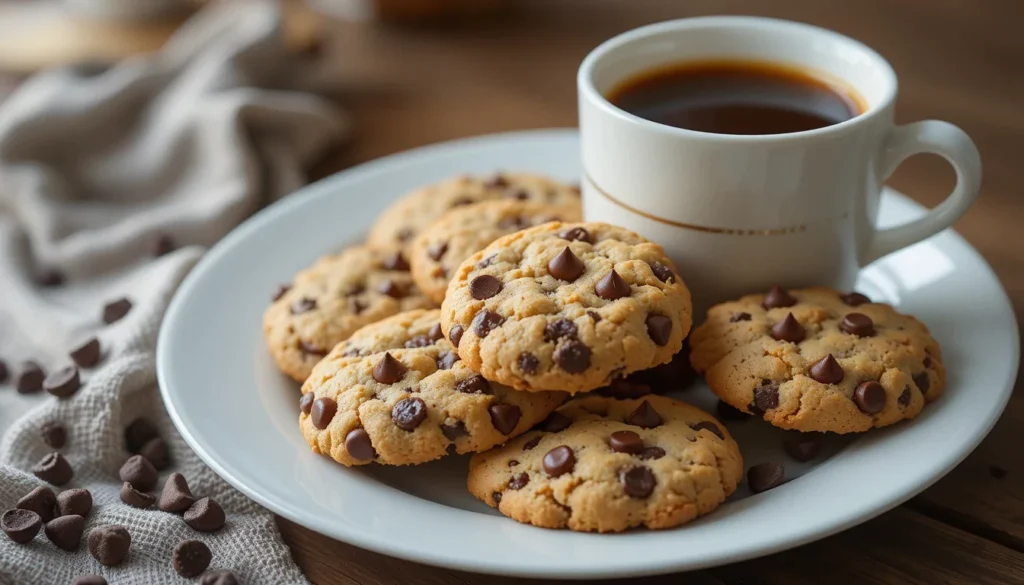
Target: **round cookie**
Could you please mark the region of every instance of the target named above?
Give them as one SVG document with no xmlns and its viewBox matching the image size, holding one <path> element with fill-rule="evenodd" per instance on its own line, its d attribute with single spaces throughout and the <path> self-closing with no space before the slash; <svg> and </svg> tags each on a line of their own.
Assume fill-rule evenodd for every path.
<svg viewBox="0 0 1024 585">
<path fill-rule="evenodd" d="M 915 417 L 927 402 L 937 399 L 945 387 L 945 376 L 940 347 L 923 324 L 883 303 L 874 303 L 859 293 L 843 294 L 825 287 L 785 291 L 777 287 L 767 294 L 751 295 L 710 308 L 706 322 L 694 330 L 691 340 L 691 362 L 697 371 L 704 372 L 708 385 L 723 401 L 744 412 L 758 414 L 777 427 L 802 431 L 859 432 Z"/>
<path fill-rule="evenodd" d="M 528 430 L 562 403 L 567 395 L 558 392 L 524 393 L 490 382 L 461 363 L 446 339 L 441 336 L 438 310 L 418 310 L 400 314 L 361 329 L 316 365 L 302 388 L 304 394 L 300 402 L 300 428 L 314 452 L 327 455 L 348 467 L 375 462 L 391 465 L 408 465 L 430 461 L 451 453 L 481 452 Z"/>
<path fill-rule="evenodd" d="M 510 199 L 557 205 L 580 204 L 579 188 L 561 183 L 540 175 L 521 173 L 499 173 L 484 177 L 461 175 L 415 190 L 400 199 L 379 215 L 369 233 L 368 243 L 378 247 L 408 246 L 418 234 L 452 208 L 497 199 Z"/>
<path fill-rule="evenodd" d="M 573 393 L 591 391 L 632 372 L 668 362 L 678 352 L 691 325 L 691 296 L 661 247 L 625 229 L 601 223 L 566 223 L 552 222 L 500 238 L 466 260 L 452 277 L 442 307 L 442 328 L 470 367 L 488 378 L 523 390 L 561 390 Z"/>
<path fill-rule="evenodd" d="M 450 277 L 464 260 L 497 239 L 525 228 L 551 221 L 579 221 L 581 214 L 579 200 L 573 200 L 562 206 L 558 206 L 514 199 L 484 201 L 475 205 L 459 207 L 448 212 L 420 233 L 408 251 L 413 279 L 426 296 L 439 305 L 443 301 Z"/>
<path fill-rule="evenodd" d="M 398 251 L 384 251 L 361 245 L 350 247 L 338 254 L 320 258 L 313 265 L 297 274 L 291 285 L 278 291 L 274 301 L 264 313 L 263 326 L 268 347 L 279 369 L 299 382 L 305 380 L 314 365 L 336 345 L 361 327 L 403 311 L 434 306 L 414 285 L 407 260 Z"/>
<path fill-rule="evenodd" d="M 467 487 L 473 495 L 513 519 L 545 528 L 567 528 L 578 531 L 616 532 L 639 526 L 658 529 L 680 525 L 717 508 L 735 490 L 744 475 L 740 450 L 724 426 L 708 414 L 692 406 L 666 397 L 653 395 L 626 401 L 592 395 L 567 402 L 535 429 L 494 450 L 472 456 Z"/>
</svg>

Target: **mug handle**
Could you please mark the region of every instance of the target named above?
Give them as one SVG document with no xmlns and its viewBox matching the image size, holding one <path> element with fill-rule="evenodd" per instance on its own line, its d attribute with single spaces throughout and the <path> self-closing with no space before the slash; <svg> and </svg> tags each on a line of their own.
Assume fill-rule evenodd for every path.
<svg viewBox="0 0 1024 585">
<path fill-rule="evenodd" d="M 889 177 L 902 162 L 912 155 L 923 153 L 931 153 L 944 157 L 956 172 L 956 186 L 945 200 L 922 217 L 895 227 L 875 231 L 866 252 L 861 259 L 861 265 L 865 266 L 883 256 L 929 237 L 950 226 L 963 215 L 977 197 L 981 180 L 981 162 L 977 147 L 965 132 L 953 124 L 935 120 L 927 120 L 896 127 L 889 137 L 883 156 L 883 181 Z"/>
</svg>

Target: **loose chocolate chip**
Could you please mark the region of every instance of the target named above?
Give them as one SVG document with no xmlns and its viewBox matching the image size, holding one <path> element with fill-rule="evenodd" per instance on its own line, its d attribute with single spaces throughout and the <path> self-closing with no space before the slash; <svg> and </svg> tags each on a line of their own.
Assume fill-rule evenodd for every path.
<svg viewBox="0 0 1024 585">
<path fill-rule="evenodd" d="M 199 585 L 240 585 L 240 582 L 236 576 L 229 571 L 215 571 L 204 574 L 200 579 Z"/>
<path fill-rule="evenodd" d="M 754 465 L 749 468 L 747 474 L 747 481 L 750 488 L 753 493 L 760 493 L 778 486 L 782 484 L 784 479 L 784 466 L 780 464 L 767 462 Z"/>
<path fill-rule="evenodd" d="M 869 337 L 874 335 L 875 331 L 872 320 L 866 315 L 859 313 L 849 313 L 843 317 L 839 325 L 840 329 L 846 333 L 862 337 Z"/>
<path fill-rule="evenodd" d="M 305 341 L 300 341 L 300 350 L 305 354 L 315 356 L 322 356 L 327 355 L 328 351 L 313 344 Z"/>
<path fill-rule="evenodd" d="M 9 370 L 7 364 L 2 360 L 0 360 L 0 384 L 6 383 L 9 377 Z"/>
<path fill-rule="evenodd" d="M 627 416 L 625 422 L 632 425 L 647 429 L 658 427 L 663 423 L 663 419 L 660 415 L 650 404 L 646 399 L 642 403 Z"/>
<path fill-rule="evenodd" d="M 489 275 L 481 275 L 472 279 L 469 285 L 471 296 L 477 300 L 484 300 L 493 297 L 501 291 L 503 287 L 502 282 L 496 277 Z"/>
<path fill-rule="evenodd" d="M 573 282 L 585 272 L 585 266 L 583 261 L 576 256 L 567 245 L 563 251 L 549 261 L 547 266 L 550 274 L 557 279 L 568 282 Z"/>
<path fill-rule="evenodd" d="M 302 314 L 316 309 L 317 303 L 315 299 L 304 297 L 293 302 L 290 308 L 290 312 L 293 314 Z"/>
<path fill-rule="evenodd" d="M 675 275 L 673 271 L 667 266 L 659 262 L 656 261 L 648 263 L 654 275 L 661 281 L 669 284 L 673 282 Z"/>
<path fill-rule="evenodd" d="M 463 436 L 467 436 L 468 432 L 463 421 L 457 421 L 454 423 L 441 425 L 441 430 L 445 437 L 451 441 L 454 441 Z"/>
<path fill-rule="evenodd" d="M 614 269 L 595 284 L 595 292 L 599 298 L 611 301 L 630 296 L 631 292 L 631 287 Z"/>
<path fill-rule="evenodd" d="M 158 436 L 158 430 L 146 419 L 141 417 L 132 421 L 126 428 L 124 434 L 126 447 L 129 452 L 133 453 L 137 453 L 145 443 Z"/>
<path fill-rule="evenodd" d="M 915 384 L 922 393 L 922 394 L 926 394 L 930 387 L 930 380 L 929 376 L 927 372 L 922 372 L 912 376 L 912 379 Z"/>
<path fill-rule="evenodd" d="M 42 389 L 45 378 L 45 373 L 39 364 L 33 361 L 26 361 L 21 364 L 20 373 L 17 382 L 17 392 L 23 394 L 36 393 Z"/>
<path fill-rule="evenodd" d="M 439 354 L 436 362 L 439 369 L 446 370 L 451 369 L 456 362 L 460 360 L 459 356 L 453 352 L 449 351 L 444 351 Z"/>
<path fill-rule="evenodd" d="M 384 356 L 374 367 L 372 371 L 373 378 L 378 382 L 382 384 L 392 384 L 401 380 L 405 375 L 407 371 L 407 367 L 395 358 L 387 351 Z"/>
<path fill-rule="evenodd" d="M 309 415 L 311 411 L 313 403 L 315 399 L 315 392 L 308 392 L 303 394 L 299 402 L 300 411 L 305 414 Z"/>
<path fill-rule="evenodd" d="M 464 333 L 464 328 L 460 325 L 454 325 L 449 332 L 449 339 L 454 347 L 457 349 L 460 341 Z"/>
<path fill-rule="evenodd" d="M 94 575 L 84 575 L 76 578 L 72 583 L 72 585 L 108 585 L 108 583 L 102 576 Z"/>
<path fill-rule="evenodd" d="M 74 551 L 78 550 L 85 527 L 85 519 L 80 515 L 66 515 L 54 519 L 46 523 L 44 529 L 45 534 L 50 541 L 59 548 L 66 551 Z"/>
<path fill-rule="evenodd" d="M 833 355 L 830 353 L 825 356 L 813 364 L 809 369 L 810 377 L 816 381 L 823 384 L 838 384 L 844 379 L 844 371 Z"/>
<path fill-rule="evenodd" d="M 170 456 L 169 449 L 165 441 L 158 437 L 151 440 L 144 445 L 139 453 L 145 458 L 159 471 L 166 469 L 170 464 Z"/>
<path fill-rule="evenodd" d="M 749 419 L 750 415 L 734 407 L 723 401 L 718 400 L 716 411 L 720 419 L 732 421 L 743 421 Z"/>
<path fill-rule="evenodd" d="M 555 342 L 562 338 L 573 340 L 577 339 L 578 329 L 573 321 L 566 319 L 558 319 L 545 326 L 544 335 L 545 341 L 550 342 Z"/>
<path fill-rule="evenodd" d="M 542 463 L 545 471 L 554 478 L 571 472 L 574 468 L 576 460 L 572 449 L 564 444 L 549 451 L 544 455 Z"/>
<path fill-rule="evenodd" d="M 55 517 L 55 508 L 57 503 L 57 499 L 50 487 L 40 486 L 35 488 L 19 500 L 16 504 L 15 508 L 31 511 L 38 515 L 43 523 L 48 522 Z"/>
<path fill-rule="evenodd" d="M 458 392 L 467 393 L 478 393 L 491 394 L 491 387 L 489 382 L 482 376 L 478 374 L 475 374 L 457 383 L 455 388 Z"/>
<path fill-rule="evenodd" d="M 180 473 L 173 473 L 167 478 L 159 499 L 158 506 L 160 510 L 173 513 L 182 513 L 189 509 L 196 501 L 187 484 L 186 478 Z"/>
<path fill-rule="evenodd" d="M 670 317 L 664 315 L 650 314 L 646 320 L 646 328 L 648 335 L 657 346 L 665 346 L 670 340 L 673 325 Z"/>
<path fill-rule="evenodd" d="M 771 328 L 771 336 L 778 341 L 786 341 L 794 343 L 799 343 L 805 338 L 806 332 L 804 328 L 795 318 L 792 313 L 788 313 L 786 317 Z"/>
<path fill-rule="evenodd" d="M 111 324 L 118 321 L 127 315 L 132 308 L 132 304 L 130 300 L 126 298 L 122 298 L 106 304 L 103 308 L 102 317 L 104 324 Z"/>
<path fill-rule="evenodd" d="M 391 413 L 392 420 L 399 428 L 410 432 L 416 429 L 427 416 L 427 407 L 423 400 L 416 398 L 406 398 L 397 402 L 393 407 Z"/>
<path fill-rule="evenodd" d="M 154 488 L 158 479 L 158 472 L 151 462 L 142 455 L 133 455 L 123 464 L 119 471 L 119 476 L 121 481 L 130 483 L 135 488 L 142 491 L 148 491 Z"/>
<path fill-rule="evenodd" d="M 873 381 L 861 382 L 855 389 L 854 394 L 854 402 L 861 411 L 867 414 L 876 414 L 884 409 L 886 402 L 886 394 L 884 389 L 880 383 Z"/>
<path fill-rule="evenodd" d="M 526 486 L 529 482 L 529 475 L 524 472 L 514 475 L 512 477 L 508 485 L 508 489 L 515 490 L 519 490 Z"/>
<path fill-rule="evenodd" d="M 505 319 L 497 313 L 485 309 L 476 315 L 471 323 L 475 334 L 480 338 L 484 338 L 492 331 L 503 324 Z"/>
<path fill-rule="evenodd" d="M 852 292 L 844 295 L 840 295 L 840 299 L 846 304 L 850 306 L 858 306 L 862 304 L 871 303 L 870 298 L 860 293 Z"/>
<path fill-rule="evenodd" d="M 198 500 L 184 512 L 184 520 L 186 524 L 197 531 L 206 532 L 214 532 L 219 530 L 225 525 L 225 513 L 219 504 L 209 497 L 205 497 Z"/>
<path fill-rule="evenodd" d="M 636 456 L 642 460 L 658 460 L 666 455 L 665 449 L 655 446 L 645 448 Z"/>
<path fill-rule="evenodd" d="M 91 494 L 87 489 L 77 488 L 63 491 L 57 497 L 57 507 L 60 516 L 77 515 L 83 517 L 87 516 L 91 510 L 93 504 L 93 500 Z"/>
<path fill-rule="evenodd" d="M 574 227 L 561 234 L 562 238 L 569 241 L 581 241 L 589 243 L 593 243 L 591 236 L 587 230 L 581 227 Z"/>
<path fill-rule="evenodd" d="M 276 302 L 281 298 L 291 289 L 291 285 L 286 284 L 282 284 L 277 287 L 272 295 L 272 301 Z"/>
<path fill-rule="evenodd" d="M 762 381 L 762 384 L 754 389 L 754 402 L 751 409 L 758 414 L 763 414 L 770 410 L 778 407 L 779 403 L 779 385 L 768 381 Z"/>
<path fill-rule="evenodd" d="M 390 279 L 386 279 L 378 285 L 377 290 L 380 293 L 396 299 L 400 299 L 406 296 L 407 292 L 405 286 L 395 282 Z"/>
<path fill-rule="evenodd" d="M 538 358 L 531 353 L 527 352 L 522 352 L 517 359 L 517 365 L 522 372 L 529 375 L 537 372 L 540 366 L 540 362 Z"/>
<path fill-rule="evenodd" d="M 447 241 L 432 244 L 427 250 L 427 253 L 430 258 L 436 262 L 442 258 L 448 250 L 449 245 Z"/>
<path fill-rule="evenodd" d="M 51 421 L 44 424 L 41 429 L 43 441 L 49 446 L 54 449 L 60 449 L 65 446 L 67 439 L 67 433 L 65 427 L 57 422 Z"/>
<path fill-rule="evenodd" d="M 345 442 L 345 448 L 352 458 L 358 461 L 372 461 L 377 455 L 370 438 L 365 429 L 361 428 L 355 428 L 346 435 Z"/>
<path fill-rule="evenodd" d="M 383 263 L 383 268 L 387 270 L 398 271 L 409 271 L 410 267 L 409 263 L 400 251 L 396 251 L 385 259 Z"/>
<path fill-rule="evenodd" d="M 611 434 L 609 438 L 609 446 L 614 452 L 636 454 L 642 451 L 644 446 L 642 438 L 637 433 L 630 431 L 616 431 Z"/>
<path fill-rule="evenodd" d="M 411 338 L 404 343 L 404 347 L 409 348 L 418 348 L 427 347 L 433 344 L 435 342 L 425 335 L 416 335 Z"/>
<path fill-rule="evenodd" d="M 187 540 L 178 544 L 174 550 L 173 555 L 173 566 L 176 572 L 183 577 L 190 578 L 198 576 L 204 572 L 209 566 L 212 560 L 212 553 L 207 545 L 197 540 Z"/>
<path fill-rule="evenodd" d="M 328 426 L 337 412 L 337 404 L 334 399 L 327 397 L 322 397 L 314 401 L 310 413 L 310 418 L 315 428 L 322 430 Z"/>
<path fill-rule="evenodd" d="M 631 497 L 640 499 L 648 497 L 652 492 L 656 484 L 656 478 L 650 469 L 644 466 L 635 466 L 621 471 L 619 475 L 620 482 L 623 486 L 625 493 Z"/>
<path fill-rule="evenodd" d="M 67 460 L 60 453 L 54 452 L 45 456 L 33 467 L 32 471 L 35 476 L 42 480 L 57 486 L 62 486 L 70 482 L 73 476 L 73 470 Z"/>
<path fill-rule="evenodd" d="M 156 499 L 154 496 L 145 493 L 133 487 L 132 484 L 126 481 L 122 485 L 120 492 L 120 497 L 121 501 L 130 506 L 141 509 L 148 509 L 155 503 Z"/>
<path fill-rule="evenodd" d="M 100 360 L 101 354 L 101 350 L 99 342 L 97 338 L 93 337 L 69 353 L 70 357 L 79 368 L 90 368 L 96 365 Z"/>
<path fill-rule="evenodd" d="M 725 435 L 719 426 L 712 422 L 708 421 L 702 421 L 688 426 L 695 431 L 705 430 L 709 431 L 723 440 L 725 439 Z"/>
<path fill-rule="evenodd" d="M 43 388 L 50 394 L 59 398 L 68 398 L 78 391 L 81 385 L 78 369 L 74 366 L 68 366 L 52 373 L 43 380 Z"/>
<path fill-rule="evenodd" d="M 796 304 L 797 300 L 793 297 L 785 290 L 778 286 L 773 286 L 762 302 L 762 307 L 766 309 L 789 307 Z"/>
<path fill-rule="evenodd" d="M 812 460 L 817 457 L 821 450 L 823 443 L 823 435 L 820 433 L 802 433 L 790 437 L 783 442 L 783 447 L 787 454 L 795 460 L 801 462 L 806 462 Z"/>
<path fill-rule="evenodd" d="M 592 350 L 581 342 L 573 340 L 561 344 L 557 347 L 553 355 L 554 362 L 565 371 L 569 373 L 581 373 L 586 371 L 590 367 Z"/>
<path fill-rule="evenodd" d="M 911 398 L 911 391 L 909 386 L 906 386 L 901 394 L 898 398 L 898 404 L 903 407 L 909 405 Z"/>
<path fill-rule="evenodd" d="M 120 564 L 127 556 L 130 550 L 131 540 L 130 534 L 123 526 L 115 525 L 109 525 L 95 528 L 90 532 L 87 541 L 90 554 L 99 562 L 105 566 L 115 566 Z"/>
<path fill-rule="evenodd" d="M 39 531 L 43 523 L 40 518 L 36 513 L 29 510 L 16 508 L 5 511 L 0 518 L 0 529 L 14 542 L 20 544 L 25 544 L 31 541 Z"/>
<path fill-rule="evenodd" d="M 752 318 L 751 314 L 746 312 L 741 312 L 735 313 L 730 317 L 730 322 L 735 323 L 735 322 L 750 321 Z"/>
<path fill-rule="evenodd" d="M 43 287 L 56 287 L 62 285 L 65 281 L 65 277 L 63 273 L 55 269 L 48 269 L 38 274 L 36 278 L 38 284 Z"/>
<path fill-rule="evenodd" d="M 491 421 L 494 427 L 503 434 L 508 435 L 514 431 L 521 417 L 521 411 L 519 407 L 515 405 L 497 403 L 493 403 L 488 408 Z"/>
<path fill-rule="evenodd" d="M 553 411 L 540 425 L 540 430 L 551 433 L 559 432 L 569 427 L 573 422 L 571 418 L 559 411 Z"/>
<path fill-rule="evenodd" d="M 524 442 L 523 449 L 524 451 L 528 451 L 534 449 L 538 445 L 542 438 L 542 436 L 536 436 L 531 439 L 525 443 Z"/>
</svg>

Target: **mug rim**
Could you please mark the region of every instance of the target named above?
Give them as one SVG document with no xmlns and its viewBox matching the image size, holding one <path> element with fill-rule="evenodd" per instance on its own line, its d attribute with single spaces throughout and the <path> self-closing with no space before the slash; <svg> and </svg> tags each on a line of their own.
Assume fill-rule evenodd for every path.
<svg viewBox="0 0 1024 585">
<path fill-rule="evenodd" d="M 680 137 L 729 142 L 783 142 L 830 136 L 846 132 L 858 125 L 869 122 L 890 109 L 898 90 L 897 76 L 890 63 L 874 49 L 853 38 L 829 29 L 797 21 L 755 16 L 705 16 L 670 20 L 647 25 L 624 32 L 605 41 L 589 52 L 580 65 L 577 75 L 577 87 L 579 93 L 606 113 L 641 126 L 648 130 Z M 836 124 L 808 130 L 776 134 L 723 134 L 680 128 L 649 120 L 631 113 L 614 104 L 595 87 L 593 76 L 595 67 L 605 58 L 628 43 L 670 31 L 682 31 L 721 25 L 738 27 L 772 27 L 779 30 L 795 30 L 831 38 L 863 52 L 872 59 L 888 83 L 888 87 L 882 99 L 866 108 L 862 113 Z M 861 89 L 840 75 L 836 75 L 856 90 Z"/>
</svg>

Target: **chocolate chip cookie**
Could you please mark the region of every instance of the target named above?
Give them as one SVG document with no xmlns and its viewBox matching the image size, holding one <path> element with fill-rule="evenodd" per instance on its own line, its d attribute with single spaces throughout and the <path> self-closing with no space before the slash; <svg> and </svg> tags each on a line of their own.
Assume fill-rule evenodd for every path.
<svg viewBox="0 0 1024 585">
<path fill-rule="evenodd" d="M 574 393 L 594 390 L 630 373 L 670 361 L 680 349 L 691 324 L 691 295 L 661 248 L 629 230 L 601 223 L 568 223 L 552 222 L 502 237 L 461 264 L 450 282 L 442 308 L 442 327 L 463 360 L 483 377 L 524 390 L 560 390 Z"/>
<path fill-rule="evenodd" d="M 557 392 L 523 393 L 488 380 L 466 367 L 440 332 L 438 310 L 418 310 L 400 314 L 361 329 L 317 364 L 304 384 L 299 426 L 314 452 L 327 455 L 348 467 L 375 462 L 391 465 L 419 464 L 439 458 L 446 454 L 484 451 L 528 430 L 562 403 L 567 395 Z"/>
<path fill-rule="evenodd" d="M 567 528 L 578 531 L 616 532 L 634 527 L 667 528 L 683 524 L 718 507 L 737 487 L 744 473 L 739 448 L 724 426 L 708 414 L 692 406 L 666 397 L 653 395 L 626 401 L 592 395 L 567 402 L 535 429 L 496 449 L 472 456 L 467 486 L 473 495 L 517 521 L 547 528 Z"/>
<path fill-rule="evenodd" d="M 578 200 L 572 200 L 561 206 L 512 199 L 487 201 L 475 205 L 459 207 L 449 211 L 423 231 L 414 241 L 408 252 L 413 278 L 420 290 L 435 303 L 439 304 L 443 301 L 450 277 L 464 260 L 497 239 L 525 228 L 551 221 L 579 221 L 582 212 Z"/>
<path fill-rule="evenodd" d="M 915 417 L 926 403 L 936 399 L 944 392 L 945 376 L 940 347 L 923 324 L 883 303 L 874 303 L 860 293 L 844 294 L 824 287 L 787 291 L 777 287 L 765 294 L 751 295 L 710 308 L 707 321 L 695 330 L 691 339 L 691 361 L 696 371 L 703 372 L 711 389 L 725 402 L 742 411 L 757 414 L 778 427 L 803 431 L 859 432 Z"/>
<path fill-rule="evenodd" d="M 273 302 L 264 314 L 263 327 L 270 353 L 281 370 L 298 381 L 304 381 L 316 363 L 338 343 L 363 326 L 407 310 L 432 307 L 432 303 L 417 289 L 412 280 L 407 259 L 397 249 L 383 250 L 360 245 L 351 247 L 336 255 L 325 256 L 297 275 L 291 285 L 282 287 L 274 295 Z"/>
<path fill-rule="evenodd" d="M 557 205 L 579 204 L 579 189 L 542 176 L 524 173 L 501 173 L 490 176 L 479 176 L 460 175 L 413 191 L 394 203 L 377 218 L 369 234 L 369 244 L 380 247 L 408 246 L 418 234 L 448 211 L 456 207 L 497 199 L 509 199 Z"/>
</svg>

